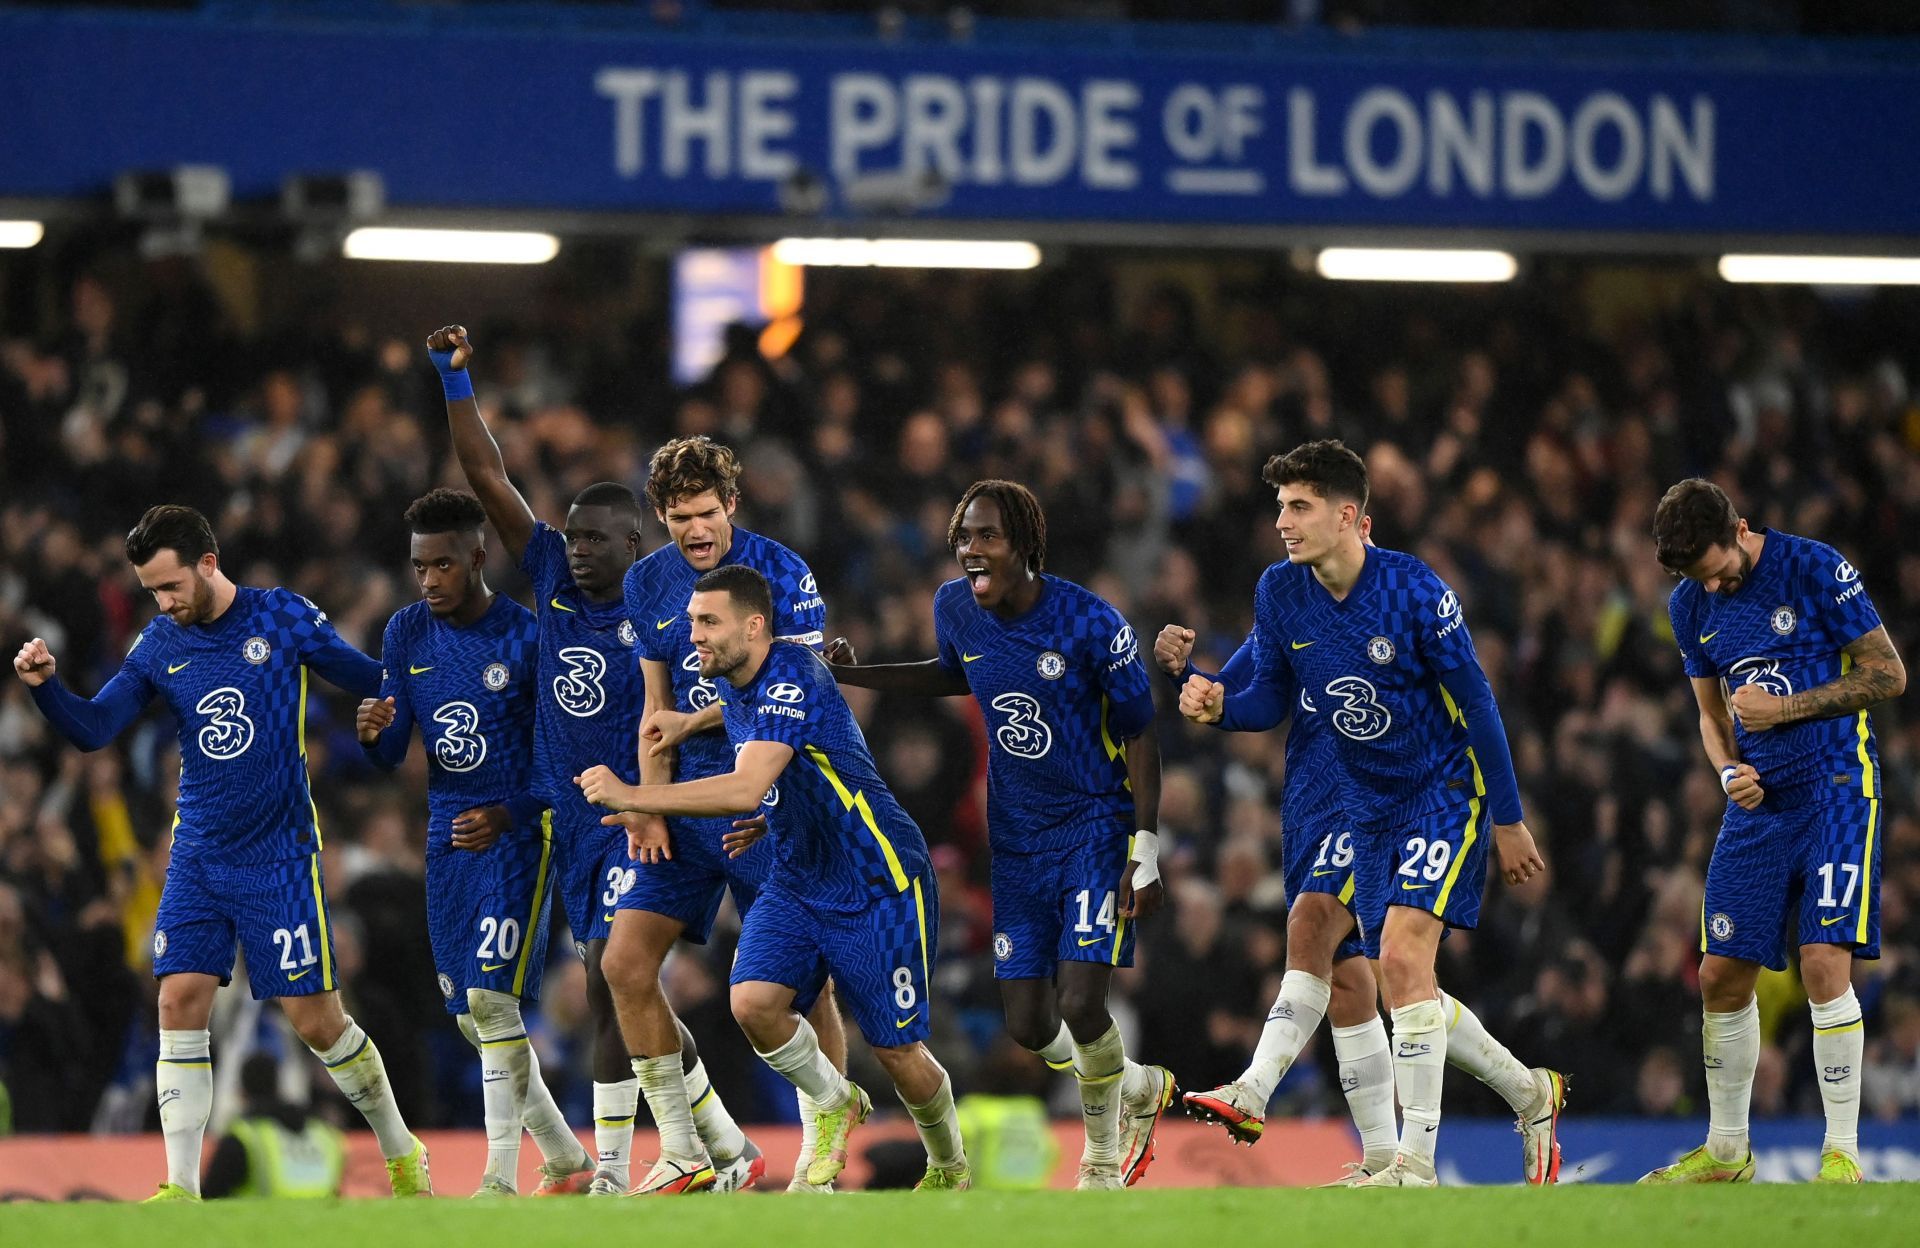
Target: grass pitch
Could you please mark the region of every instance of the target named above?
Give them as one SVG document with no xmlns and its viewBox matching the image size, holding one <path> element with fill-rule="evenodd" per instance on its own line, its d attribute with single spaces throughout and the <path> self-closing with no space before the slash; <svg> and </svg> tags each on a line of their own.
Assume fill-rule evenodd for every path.
<svg viewBox="0 0 1920 1248">
<path fill-rule="evenodd" d="M 569 1199 L 487 1201 L 217 1202 L 204 1205 L 18 1204 L 0 1206 L 0 1243 L 36 1248 L 83 1244 L 88 1248 L 207 1248 L 218 1245 L 364 1245 L 368 1248 L 437 1248 L 473 1244 L 527 1248 L 644 1242 L 657 1245 L 828 1248 L 869 1245 L 905 1248 L 1096 1248 L 1387 1243 L 1405 1239 L 1427 1248 L 1539 1245 L 1543 1248 L 1654 1248 L 1659 1245 L 1765 1245 L 1798 1242 L 1859 1248 L 1920 1243 L 1920 1184 L 1874 1184 L 1842 1189 L 1787 1185 L 1667 1189 L 1578 1185 L 1540 1192 L 1521 1188 L 1465 1188 L 1410 1192 L 1219 1189 L 962 1194 L 852 1193 L 826 1198 L 745 1194 L 636 1201 Z"/>
</svg>

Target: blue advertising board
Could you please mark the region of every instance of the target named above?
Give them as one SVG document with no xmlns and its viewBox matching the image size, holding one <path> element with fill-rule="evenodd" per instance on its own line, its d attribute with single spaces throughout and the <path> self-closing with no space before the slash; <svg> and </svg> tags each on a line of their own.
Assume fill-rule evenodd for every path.
<svg viewBox="0 0 1920 1248">
<path fill-rule="evenodd" d="M 799 203 L 843 219 L 876 207 L 936 220 L 1920 237 L 1920 57 L 1852 63 L 1842 58 L 1539 57 L 1537 38 L 1506 53 L 1485 40 L 1444 55 L 1416 55 L 1394 41 L 1371 57 L 1363 40 L 1338 57 L 1269 43 L 1256 51 L 1052 44 L 751 40 L 617 31 L 117 17 L 14 11 L 0 17 L 0 198 L 97 195 L 122 171 L 204 162 L 228 169 L 237 196 L 272 196 L 288 173 L 376 169 L 394 205 L 566 211 L 777 214 Z"/>
</svg>

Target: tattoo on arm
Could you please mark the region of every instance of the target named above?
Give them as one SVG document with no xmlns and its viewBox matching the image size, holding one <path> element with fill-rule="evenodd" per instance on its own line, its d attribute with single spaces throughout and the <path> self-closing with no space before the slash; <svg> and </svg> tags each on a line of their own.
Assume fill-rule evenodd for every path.
<svg viewBox="0 0 1920 1248">
<path fill-rule="evenodd" d="M 1899 695 L 1905 688 L 1905 668 L 1883 626 L 1857 639 L 1844 650 L 1852 661 L 1851 668 L 1832 682 L 1789 696 L 1785 719 L 1792 721 L 1837 717 L 1856 713 Z"/>
</svg>

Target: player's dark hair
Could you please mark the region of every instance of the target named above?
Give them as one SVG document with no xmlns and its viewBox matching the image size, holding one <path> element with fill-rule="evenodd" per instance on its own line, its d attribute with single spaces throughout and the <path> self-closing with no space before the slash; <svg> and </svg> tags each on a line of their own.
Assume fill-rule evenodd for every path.
<svg viewBox="0 0 1920 1248">
<path fill-rule="evenodd" d="M 442 487 L 432 490 L 414 501 L 405 512 L 404 518 L 413 534 L 463 533 L 470 532 L 478 534 L 485 525 L 486 515 L 483 506 L 474 494 Z"/>
<path fill-rule="evenodd" d="M 651 458 L 645 491 L 648 502 L 656 512 L 664 513 L 675 502 L 713 491 L 724 506 L 738 497 L 739 461 L 730 448 L 702 435 L 672 440 L 660 447 Z"/>
<path fill-rule="evenodd" d="M 611 481 L 601 481 L 589 485 L 576 494 L 571 505 L 576 507 L 597 506 L 607 507 L 623 514 L 631 514 L 638 518 L 640 511 L 640 501 L 632 489 L 622 483 Z"/>
<path fill-rule="evenodd" d="M 1005 480 L 989 479 L 976 482 L 964 492 L 950 519 L 947 536 L 950 553 L 957 551 L 965 512 L 976 499 L 986 497 L 998 505 L 1009 544 L 1024 557 L 1029 572 L 1038 573 L 1044 570 L 1047 550 L 1047 530 L 1044 512 L 1036 496 L 1026 486 Z"/>
<path fill-rule="evenodd" d="M 1675 483 L 1664 495 L 1657 506 L 1652 532 L 1656 548 L 1656 557 L 1663 566 L 1676 571 L 1692 566 L 1713 546 L 1731 547 L 1735 543 L 1739 518 L 1731 500 L 1721 488 L 1706 479 L 1692 478 Z"/>
<path fill-rule="evenodd" d="M 127 535 L 124 545 L 128 559 L 136 567 L 145 565 L 162 550 L 172 550 L 183 565 L 194 565 L 207 554 L 218 555 L 218 547 L 210 523 L 201 512 L 183 505 L 164 504 L 149 508 Z"/>
<path fill-rule="evenodd" d="M 1369 473 L 1361 457 L 1337 438 L 1305 443 L 1283 454 L 1276 454 L 1263 466 L 1262 479 L 1275 488 L 1292 484 L 1306 485 L 1328 500 L 1355 501 L 1362 516 L 1366 512 L 1370 495 Z"/>
<path fill-rule="evenodd" d="M 693 585 L 693 593 L 726 592 L 735 606 L 744 608 L 749 614 L 758 614 L 768 621 L 770 628 L 774 619 L 772 593 L 766 578 L 755 569 L 739 564 L 730 564 L 717 567 L 701 575 Z"/>
</svg>

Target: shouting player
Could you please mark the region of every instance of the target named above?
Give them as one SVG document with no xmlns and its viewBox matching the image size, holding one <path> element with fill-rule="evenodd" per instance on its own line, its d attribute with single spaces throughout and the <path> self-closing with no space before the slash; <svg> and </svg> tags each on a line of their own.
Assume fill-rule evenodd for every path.
<svg viewBox="0 0 1920 1248">
<path fill-rule="evenodd" d="M 1354 896 L 1361 932 L 1377 945 L 1393 1030 L 1395 1080 L 1404 1118 L 1395 1160 L 1357 1186 L 1431 1186 L 1448 1040 L 1445 1001 L 1433 976 L 1438 945 L 1445 927 L 1475 927 L 1486 866 L 1488 814 L 1507 881 L 1516 884 L 1544 868 L 1523 818 L 1503 725 L 1453 592 L 1418 558 L 1366 545 L 1361 528 L 1369 490 L 1364 462 L 1338 441 L 1318 441 L 1269 460 L 1262 477 L 1277 490 L 1288 561 L 1267 569 L 1256 590 L 1257 673 L 1246 689 L 1230 696 L 1224 685 L 1200 675 L 1189 676 L 1180 704 L 1187 718 L 1232 729 L 1270 728 L 1286 716 L 1285 691 L 1294 688 L 1330 720 L 1341 761 L 1344 815 L 1354 835 Z M 1327 1007 L 1332 957 L 1349 923 L 1343 908 L 1333 903 L 1312 910 L 1327 920 L 1308 968 L 1291 968 L 1262 1037 L 1298 1049 Z M 1558 1112 L 1559 1080 L 1538 1087 L 1541 1112 Z M 1240 1104 L 1236 1110 L 1261 1114 L 1265 1107 Z"/>
<path fill-rule="evenodd" d="M 1015 483 L 988 479 L 971 485 L 952 514 L 947 539 L 964 575 L 939 587 L 933 604 L 938 657 L 923 662 L 859 666 L 850 643 L 839 637 L 826 653 L 840 682 L 910 696 L 975 696 L 992 732 L 988 782 L 995 967 L 1010 1035 L 1058 1069 L 1071 1067 L 1080 1083 L 1086 1134 L 1079 1184 L 1082 1189 L 1121 1188 L 1139 1181 L 1152 1161 L 1154 1128 L 1177 1090 L 1169 1070 L 1130 1061 L 1106 1004 L 1113 967 L 1131 965 L 1136 922 L 1158 909 L 1164 891 L 1158 876 L 1156 826 L 1160 777 L 1149 676 L 1131 628 L 1110 604 L 1076 584 L 1045 574 L 1045 515 L 1031 491 Z"/>
<path fill-rule="evenodd" d="M 846 1164 L 848 1136 L 872 1110 L 869 1098 L 827 1059 L 799 1006 L 824 964 L 843 991 L 858 1026 L 913 1118 L 929 1157 L 922 1189 L 961 1189 L 971 1185 L 949 1079 L 924 1042 L 931 1029 L 930 970 L 937 950 L 938 900 L 923 836 L 878 776 L 864 738 L 825 664 L 809 646 L 775 639 L 775 608 L 768 580 L 751 567 L 730 563 L 697 579 L 686 611 L 702 677 L 717 684 L 733 765 L 703 778 L 666 785 L 629 786 L 603 765 L 579 778 L 586 799 L 616 811 L 712 819 L 761 806 L 767 823 L 730 834 L 728 852 L 743 853 L 768 828 L 776 858 L 745 918 L 731 977 L 731 1002 L 736 1018 L 758 1052 L 817 1108 L 817 1141 L 803 1178 L 817 1190 L 829 1186 Z M 690 1134 L 661 1123 L 663 1153 L 698 1146 Z"/>
<path fill-rule="evenodd" d="M 1707 872 L 1702 921 L 1703 1044 L 1710 1111 L 1707 1143 L 1641 1180 L 1650 1183 L 1747 1182 L 1754 1176 L 1747 1120 L 1762 1036 L 1755 988 L 1760 966 L 1785 970 L 1791 938 L 1811 1006 L 1814 1057 L 1827 1121 L 1818 1183 L 1861 1182 L 1857 1135 L 1864 1042 L 1862 1012 L 1851 984 L 1852 960 L 1879 957 L 1880 779 L 1869 708 L 1903 693 L 1906 671 L 1853 565 L 1826 544 L 1776 531 L 1751 529 L 1719 486 L 1691 478 L 1674 485 L 1659 502 L 1653 528 L 1657 559 L 1682 579 L 1670 596 L 1670 621 L 1699 706 L 1702 742 L 1729 800 Z"/>
<path fill-rule="evenodd" d="M 524 498 L 508 478 L 502 457 L 475 403 L 468 365 L 474 351 L 464 327 L 438 329 L 428 340 L 429 355 L 442 375 L 453 448 L 495 531 L 533 585 L 539 634 L 532 791 L 552 809 L 553 879 L 587 974 L 588 999 L 594 1023 L 592 1050 L 597 1167 L 586 1190 L 593 1196 L 614 1196 L 628 1190 L 632 1136 L 641 1083 L 632 1066 L 646 1051 L 628 1048 L 603 963 L 615 904 L 631 873 L 625 836 L 600 824 L 600 813 L 582 801 L 571 779 L 587 766 L 612 761 L 630 779 L 638 772 L 619 760 L 631 759 L 641 720 L 641 694 L 633 657 L 636 638 L 622 599 L 622 580 L 639 555 L 641 514 L 633 491 L 613 481 L 590 485 L 573 499 L 563 532 L 536 520 Z M 683 1034 L 679 1054 L 687 1083 L 703 1090 L 697 1121 L 718 1165 L 717 1185 L 725 1190 L 750 1184 L 764 1164 L 710 1087 L 690 1035 Z M 579 1190 L 581 1177 L 547 1174 L 536 1195 Z"/>
<path fill-rule="evenodd" d="M 639 778 L 649 785 L 694 780 L 730 772 L 734 757 L 721 723 L 720 686 L 702 667 L 688 627 L 687 604 L 697 578 L 720 566 L 753 568 L 773 586 L 774 607 L 767 620 L 775 636 L 815 648 L 821 643 L 825 609 L 813 576 L 799 556 L 783 545 L 731 523 L 738 503 L 739 464 L 730 449 L 701 436 L 667 442 L 651 459 L 646 497 L 673 540 L 632 566 L 625 579 L 625 604 L 641 657 L 647 718 L 639 742 Z M 682 1096 L 698 1105 L 704 1089 L 674 1080 L 667 1057 L 677 1053 L 685 1038 L 660 987 L 660 967 L 678 937 L 705 944 L 727 890 L 744 918 L 774 859 L 770 848 L 730 857 L 722 844 L 734 830 L 733 811 L 727 817 L 648 817 L 629 825 L 637 862 L 633 884 L 619 897 L 606 959 L 621 1002 L 622 1020 L 632 1052 L 651 1054 L 660 1069 L 642 1080 L 655 1121 L 680 1118 Z M 810 1013 L 823 1049 L 838 1070 L 845 1069 L 845 1033 L 829 987 L 803 984 L 799 1008 Z M 819 1111 L 801 1092 L 802 1149 L 790 1189 L 803 1189 Z M 670 1187 L 683 1181 L 665 1170 L 656 1178 Z"/>
<path fill-rule="evenodd" d="M 427 755 L 429 823 L 425 852 L 430 945 L 445 1005 L 481 1056 L 488 1158 L 478 1195 L 514 1195 L 523 1122 L 542 1150 L 546 1181 L 559 1182 L 593 1167 L 545 1087 L 521 1014 L 521 1001 L 537 999 L 545 961 L 551 894 L 552 823 L 542 801 L 529 797 L 538 630 L 533 614 L 485 583 L 484 511 L 474 495 L 439 488 L 416 500 L 404 515 L 412 534 L 410 563 L 423 600 L 395 612 L 384 631 L 381 697 L 362 701 L 356 716 L 357 736 L 373 762 L 389 771 L 404 760 L 416 723 Z"/>
<path fill-rule="evenodd" d="M 157 695 L 165 700 L 178 726 L 181 772 L 170 863 L 156 920 L 153 972 L 159 982 L 160 1055 L 155 1076 L 169 1176 L 150 1201 L 199 1200 L 201 1150 L 212 1097 L 209 1022 L 216 989 L 231 978 L 237 943 L 243 951 L 254 998 L 279 998 L 287 1019 L 377 1135 L 395 1196 L 431 1194 L 426 1151 L 402 1120 L 377 1048 L 340 1005 L 320 862 L 321 834 L 309 789 L 304 728 L 309 667 L 348 693 L 368 697 L 380 687 L 380 665 L 341 639 L 323 612 L 293 591 L 236 586 L 219 567 L 216 541 L 205 516 L 185 506 L 161 505 L 147 511 L 125 539 L 128 559 L 162 613 L 143 628 L 115 676 L 90 701 L 68 691 L 57 678 L 55 658 L 39 637 L 20 648 L 13 665 L 47 720 L 82 751 L 98 750 L 124 731 Z"/>
</svg>

